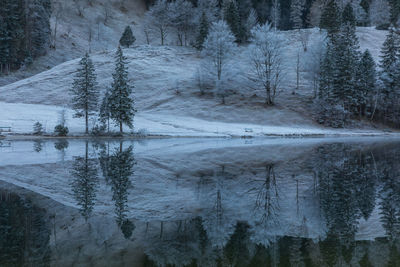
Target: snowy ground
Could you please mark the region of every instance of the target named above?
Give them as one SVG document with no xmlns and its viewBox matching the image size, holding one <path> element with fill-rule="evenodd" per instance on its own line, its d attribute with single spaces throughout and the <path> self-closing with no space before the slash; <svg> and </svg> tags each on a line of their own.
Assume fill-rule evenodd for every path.
<svg viewBox="0 0 400 267">
<path fill-rule="evenodd" d="M 308 57 L 323 35 L 316 29 L 310 29 L 309 52 L 304 52 L 299 41 L 296 31 L 281 32 L 285 36 L 282 89 L 279 93 L 274 107 L 264 107 L 264 92 L 250 88 L 246 76 L 250 67 L 245 47 L 241 47 L 235 58 L 234 71 L 229 73 L 229 86 L 233 93 L 227 98 L 224 106 L 219 98 L 208 94 L 200 96 L 196 73 L 202 62 L 201 56 L 193 49 L 181 47 L 168 47 L 140 45 L 124 51 L 129 60 L 129 77 L 133 85 L 138 113 L 136 120 L 135 130 L 142 130 L 148 133 L 179 136 L 234 136 L 250 135 L 254 136 L 271 135 L 297 135 L 349 133 L 353 134 L 378 133 L 367 122 L 359 123 L 354 129 L 360 128 L 365 130 L 337 131 L 326 129 L 315 123 L 312 118 L 311 98 L 313 94 L 312 83 L 307 72 Z M 61 64 L 34 76 L 0 87 L 0 108 L 5 111 L 0 114 L 0 127 L 12 127 L 16 133 L 29 133 L 34 122 L 38 121 L 45 125 L 48 132 L 52 132 L 58 118 L 57 110 L 71 106 L 69 93 L 79 58 Z M 99 89 L 102 93 L 111 83 L 114 64 L 114 52 L 112 48 L 92 53 L 98 77 Z M 385 37 L 386 31 L 378 31 L 372 28 L 358 28 L 358 34 L 362 49 L 369 49 L 375 58 L 378 59 L 381 45 Z M 296 78 L 293 66 L 298 53 L 300 53 L 302 64 L 300 87 L 294 96 L 292 93 Z M 69 119 L 68 126 L 73 134 L 83 133 L 82 120 Z"/>
<path fill-rule="evenodd" d="M 142 134 L 160 136 L 202 137 L 234 137 L 251 136 L 255 137 L 266 136 L 306 136 L 321 135 L 325 136 L 338 135 L 350 136 L 353 135 L 395 135 L 398 133 L 389 133 L 378 130 L 337 130 L 320 127 L 305 125 L 276 126 L 271 125 L 236 123 L 230 123 L 211 121 L 185 116 L 166 115 L 161 113 L 139 112 L 135 118 L 135 130 Z M 81 134 L 84 130 L 84 120 L 73 118 L 73 111 L 56 106 L 27 104 L 16 104 L 0 102 L 2 109 L 0 116 L 0 127 L 11 127 L 13 133 L 23 134 L 32 133 L 34 122 L 42 122 L 45 132 L 52 133 L 54 128 L 58 123 L 59 114 L 61 110 L 65 109 L 67 118 L 67 125 L 71 135 L 76 135 Z M 91 121 L 91 127 L 95 123 Z"/>
</svg>

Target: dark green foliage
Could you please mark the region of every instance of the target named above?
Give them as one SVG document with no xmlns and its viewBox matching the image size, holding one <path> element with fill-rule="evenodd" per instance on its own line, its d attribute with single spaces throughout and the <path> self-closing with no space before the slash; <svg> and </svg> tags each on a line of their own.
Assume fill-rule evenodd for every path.
<svg viewBox="0 0 400 267">
<path fill-rule="evenodd" d="M 26 2 L 22 0 L 0 0 L 0 73 L 7 73 L 12 70 L 18 69 L 23 65 L 28 65 L 32 63 L 33 59 L 45 53 L 48 47 L 50 35 L 50 17 L 51 11 L 50 0 L 34 0 Z"/>
<path fill-rule="evenodd" d="M 107 178 L 110 182 L 113 195 L 112 199 L 115 203 L 115 208 L 116 220 L 126 238 L 129 238 L 135 228 L 134 224 L 128 220 L 126 215 L 128 206 L 127 206 L 129 190 L 132 186 L 130 178 L 133 174 L 134 171 L 133 168 L 136 163 L 133 154 L 133 148 L 132 146 L 125 150 L 122 149 L 123 144 L 120 142 L 120 149 L 116 151 L 110 156 L 108 160 L 107 171 Z"/>
<path fill-rule="evenodd" d="M 357 100 L 360 109 L 359 112 L 362 116 L 366 115 L 367 110 L 371 116 L 373 114 L 374 106 L 374 98 L 376 94 L 376 66 L 371 54 L 367 49 L 362 55 L 359 67 L 358 89 Z"/>
<path fill-rule="evenodd" d="M 110 95 L 108 99 L 110 110 L 110 117 L 120 128 L 120 133 L 123 134 L 123 124 L 126 124 L 129 128 L 133 129 L 133 122 L 134 116 L 136 111 L 134 107 L 134 100 L 131 95 L 132 95 L 132 86 L 129 84 L 126 57 L 124 57 L 121 47 L 119 47 L 116 54 L 116 64 L 115 71 L 113 75 L 113 83 L 112 83 Z"/>
<path fill-rule="evenodd" d="M 352 6 L 351 5 L 349 2 L 345 7 L 342 13 L 342 24 L 349 24 L 354 27 L 356 25 L 356 21 Z"/>
<path fill-rule="evenodd" d="M 80 116 L 85 118 L 85 132 L 87 135 L 89 131 L 88 128 L 89 116 L 94 114 L 95 111 L 97 111 L 98 103 L 98 94 L 96 76 L 94 67 L 93 63 L 88 54 L 86 54 L 81 60 L 74 80 L 73 85 L 71 92 L 73 96 L 72 101 L 73 108 L 76 112 L 74 116 L 79 118 Z"/>
<path fill-rule="evenodd" d="M 225 20 L 229 26 L 232 32 L 235 36 L 237 42 L 240 43 L 244 41 L 245 39 L 244 35 L 244 31 L 238 8 L 236 2 L 237 1 L 229 1 L 226 7 L 225 6 L 224 16 Z"/>
<path fill-rule="evenodd" d="M 321 16 L 320 23 L 320 28 L 322 29 L 326 29 L 330 34 L 338 32 L 340 28 L 340 23 L 341 23 L 340 19 L 340 15 L 338 7 L 335 1 L 334 0 L 330 0 L 326 6 L 325 7 Z"/>
<path fill-rule="evenodd" d="M 398 0 L 389 0 L 390 10 L 390 22 L 394 25 L 395 25 L 398 23 L 400 12 L 400 1 Z M 400 26 L 400 25 L 396 25 L 398 26 Z"/>
<path fill-rule="evenodd" d="M 60 124 L 56 126 L 55 125 L 54 133 L 58 136 L 67 136 L 69 132 L 69 130 L 67 126 Z"/>
<path fill-rule="evenodd" d="M 33 127 L 33 134 L 35 135 L 39 135 L 43 134 L 43 126 L 40 122 L 36 122 Z"/>
<path fill-rule="evenodd" d="M 360 62 L 360 58 L 358 40 L 355 31 L 355 24 L 351 24 L 351 20 L 343 23 L 338 32 L 332 31 L 331 27 L 328 34 L 328 40 L 326 52 L 324 59 L 321 65 L 321 73 L 319 91 L 319 98 L 317 102 L 319 115 L 318 122 L 335 127 L 343 127 L 348 121 L 351 115 L 356 115 L 360 113 L 361 107 L 364 103 L 360 99 L 365 96 L 360 93 L 360 73 L 358 67 Z M 345 16 L 351 19 L 352 15 L 350 13 Z M 353 11 L 348 9 L 345 13 Z"/>
<path fill-rule="evenodd" d="M 229 240 L 224 248 L 224 255 L 228 262 L 230 266 L 246 266 L 250 259 L 250 253 L 248 248 L 250 235 L 249 230 L 250 226 L 245 222 L 237 222 L 234 233 L 231 236 Z"/>
<path fill-rule="evenodd" d="M 63 139 L 61 139 L 54 143 L 54 146 L 56 150 L 63 151 L 69 147 L 69 142 L 67 140 Z"/>
<path fill-rule="evenodd" d="M 86 151 L 84 157 L 75 157 L 73 163 L 71 173 L 73 180 L 71 184 L 77 204 L 80 208 L 81 215 L 87 220 L 91 216 L 95 204 L 96 194 L 96 188 L 98 184 L 98 180 L 97 163 L 95 159 L 89 159 L 88 150 L 88 143 L 86 140 Z"/>
<path fill-rule="evenodd" d="M 50 266 L 51 249 L 50 248 L 50 225 L 44 209 L 38 207 L 31 201 L 21 196 L 2 190 L 0 193 L 0 266 Z"/>
<path fill-rule="evenodd" d="M 206 15 L 203 11 L 200 22 L 200 26 L 198 34 L 196 40 L 196 47 L 198 50 L 202 50 L 203 48 L 204 41 L 205 41 L 208 35 L 209 31 L 209 23 Z"/>
<path fill-rule="evenodd" d="M 124 31 L 122 36 L 119 42 L 121 46 L 130 48 L 129 47 L 136 41 L 136 39 L 133 35 L 132 30 L 130 26 L 127 26 Z"/>
</svg>

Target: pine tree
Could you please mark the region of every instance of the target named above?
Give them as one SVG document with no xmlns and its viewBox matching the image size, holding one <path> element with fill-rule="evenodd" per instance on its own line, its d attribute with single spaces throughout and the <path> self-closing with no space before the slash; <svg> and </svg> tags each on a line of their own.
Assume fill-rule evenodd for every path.
<svg viewBox="0 0 400 267">
<path fill-rule="evenodd" d="M 394 25 L 398 22 L 400 13 L 400 1 L 396 0 L 389 0 L 390 8 L 390 22 Z"/>
<path fill-rule="evenodd" d="M 73 108 L 76 112 L 74 116 L 79 118 L 80 117 L 85 117 L 85 133 L 88 134 L 88 128 L 89 116 L 93 114 L 97 110 L 98 104 L 98 94 L 96 76 L 94 66 L 92 61 L 90 58 L 88 52 L 79 63 L 79 67 L 77 72 L 73 83 L 73 87 L 71 91 L 73 95 L 72 101 L 73 103 Z"/>
<path fill-rule="evenodd" d="M 339 10 L 335 0 L 330 0 L 325 7 L 321 16 L 320 23 L 320 27 L 321 29 L 325 29 L 327 30 L 329 34 L 334 33 L 339 31 L 340 25 L 340 19 Z"/>
<path fill-rule="evenodd" d="M 335 78 L 334 85 L 334 94 L 336 99 L 341 101 L 346 111 L 355 112 L 354 108 L 358 105 L 357 100 L 357 67 L 360 59 L 358 39 L 355 33 L 355 27 L 348 23 L 347 23 L 342 26 L 337 38 L 336 60 L 335 66 L 336 68 L 334 78 Z"/>
<path fill-rule="evenodd" d="M 341 27 L 339 32 L 331 32 L 328 36 L 328 41 L 326 54 L 321 66 L 321 74 L 319 100 L 319 109 L 320 115 L 319 122 L 326 123 L 336 127 L 343 127 L 347 118 L 347 114 L 354 114 L 359 110 L 358 73 L 359 75 L 358 67 L 360 58 L 358 40 L 355 31 L 355 26 L 349 22 L 345 22 Z"/>
<path fill-rule="evenodd" d="M 395 69 L 400 49 L 399 44 L 399 37 L 394 28 L 391 27 L 381 50 L 381 57 L 380 66 L 381 70 L 380 74 L 380 78 L 384 85 L 383 92 L 385 100 L 389 100 L 395 92 L 396 84 L 394 75 L 395 73 Z"/>
<path fill-rule="evenodd" d="M 241 43 L 245 41 L 245 39 L 244 35 L 245 35 L 238 8 L 236 2 L 232 0 L 227 5 L 225 9 L 224 16 L 225 20 L 229 26 L 236 39 L 236 42 Z"/>
<path fill-rule="evenodd" d="M 209 32 L 209 25 L 207 17 L 204 11 L 203 10 L 202 15 L 200 21 L 200 26 L 197 38 L 196 39 L 196 47 L 198 50 L 202 50 L 203 48 L 203 46 Z"/>
<path fill-rule="evenodd" d="M 136 39 L 133 35 L 132 30 L 130 26 L 127 26 L 125 29 L 123 34 L 119 42 L 121 46 L 130 48 L 129 47 L 136 41 Z"/>
<path fill-rule="evenodd" d="M 304 4 L 305 4 L 303 0 L 293 0 L 291 1 L 290 12 L 290 19 L 292 23 L 292 25 L 294 29 L 298 29 L 302 28 L 303 24 L 302 17 L 303 16 Z"/>
<path fill-rule="evenodd" d="M 358 101 L 360 109 L 360 115 L 365 115 L 366 110 L 368 107 L 372 114 L 373 104 L 373 98 L 375 93 L 376 79 L 376 68 L 375 63 L 368 49 L 363 54 L 360 62 L 359 69 L 359 80 Z"/>
<path fill-rule="evenodd" d="M 347 23 L 351 25 L 352 26 L 356 26 L 356 21 L 353 9 L 350 3 L 347 3 L 342 13 L 342 24 L 347 24 Z"/>
<path fill-rule="evenodd" d="M 136 111 L 134 107 L 134 100 L 135 99 L 131 98 L 132 92 L 132 87 L 129 83 L 126 57 L 124 57 L 121 47 L 119 47 L 116 54 L 116 64 L 115 71 L 113 75 L 113 81 L 112 85 L 109 99 L 110 111 L 111 118 L 119 126 L 121 135 L 123 132 L 123 124 L 126 124 L 129 128 L 133 129 L 133 122 L 134 116 Z"/>
</svg>

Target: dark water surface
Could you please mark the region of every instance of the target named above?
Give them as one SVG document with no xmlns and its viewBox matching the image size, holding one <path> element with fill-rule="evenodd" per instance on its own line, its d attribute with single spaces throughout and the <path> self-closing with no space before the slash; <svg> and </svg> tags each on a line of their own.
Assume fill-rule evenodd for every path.
<svg viewBox="0 0 400 267">
<path fill-rule="evenodd" d="M 365 138 L 361 139 L 318 139 L 226 140 L 154 140 L 139 142 L 63 140 L 3 142 L 0 146 L 0 266 L 400 266 L 400 140 L 384 138 Z"/>
</svg>

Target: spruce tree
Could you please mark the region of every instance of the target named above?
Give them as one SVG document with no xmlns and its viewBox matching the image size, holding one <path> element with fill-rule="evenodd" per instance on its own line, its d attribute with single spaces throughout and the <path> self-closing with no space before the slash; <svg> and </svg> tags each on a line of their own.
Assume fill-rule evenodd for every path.
<svg viewBox="0 0 400 267">
<path fill-rule="evenodd" d="M 340 19 L 339 10 L 335 0 L 330 0 L 323 10 L 320 21 L 320 27 L 321 29 L 325 29 L 327 30 L 329 34 L 334 33 L 339 31 L 340 25 Z"/>
<path fill-rule="evenodd" d="M 348 114 L 355 114 L 359 109 L 359 105 L 358 101 L 359 91 L 358 77 L 359 72 L 358 67 L 360 58 L 358 40 L 355 31 L 355 25 L 350 22 L 345 22 L 340 28 L 340 32 L 331 32 L 328 36 L 328 41 L 326 54 L 321 66 L 321 74 L 319 100 L 320 105 L 319 109 L 321 123 L 326 123 L 336 127 L 342 127 L 346 121 Z"/>
<path fill-rule="evenodd" d="M 198 50 L 202 50 L 203 48 L 204 42 L 206 39 L 208 35 L 209 31 L 209 23 L 206 15 L 204 11 L 203 10 L 202 15 L 200 21 L 200 26 L 197 38 L 196 39 L 196 47 Z"/>
<path fill-rule="evenodd" d="M 357 94 L 357 69 L 360 57 L 358 40 L 355 31 L 355 27 L 348 22 L 341 27 L 336 44 L 336 57 L 334 81 L 334 94 L 336 99 L 341 101 L 346 111 L 355 112 L 354 108 L 358 105 L 356 96 Z"/>
<path fill-rule="evenodd" d="M 290 20 L 292 24 L 293 29 L 301 29 L 303 25 L 303 21 L 302 19 L 304 7 L 304 0 L 293 0 L 291 1 L 290 12 Z"/>
<path fill-rule="evenodd" d="M 116 55 L 116 64 L 115 71 L 113 75 L 113 81 L 112 85 L 109 99 L 110 111 L 111 119 L 119 126 L 121 135 L 123 132 L 123 124 L 126 124 L 129 128 L 133 129 L 133 122 L 134 116 L 136 111 L 134 107 L 134 100 L 135 99 L 131 98 L 132 92 L 132 87 L 129 83 L 126 57 L 124 57 L 121 47 L 118 47 Z"/>
<path fill-rule="evenodd" d="M 367 107 L 373 113 L 373 97 L 375 92 L 376 80 L 376 66 L 371 54 L 368 49 L 362 55 L 359 67 L 359 78 L 358 83 L 359 81 L 358 101 L 360 109 L 360 115 L 365 115 Z"/>
<path fill-rule="evenodd" d="M 121 46 L 130 48 L 129 47 L 136 41 L 136 38 L 134 37 L 130 26 L 127 26 L 125 29 L 123 34 L 119 42 Z"/>
<path fill-rule="evenodd" d="M 396 85 L 395 76 L 395 72 L 396 64 L 398 60 L 399 50 L 400 52 L 399 45 L 399 36 L 393 27 L 391 27 L 381 50 L 381 57 L 380 66 L 381 70 L 380 75 L 380 79 L 384 86 L 383 91 L 384 97 L 386 101 L 392 97 L 395 92 Z"/>
<path fill-rule="evenodd" d="M 88 128 L 89 116 L 93 114 L 97 110 L 98 102 L 98 94 L 96 76 L 94 66 L 92 61 L 90 58 L 88 52 L 79 63 L 79 67 L 75 76 L 72 89 L 71 91 L 73 95 L 72 101 L 73 109 L 77 112 L 73 115 L 76 117 L 85 117 L 85 133 L 88 134 Z"/>
<path fill-rule="evenodd" d="M 342 13 L 342 24 L 350 24 L 352 26 L 356 26 L 356 21 L 352 6 L 349 2 L 345 7 Z"/>
<path fill-rule="evenodd" d="M 244 30 L 239 13 L 239 11 L 236 2 L 232 0 L 227 5 L 225 9 L 224 17 L 232 32 L 235 36 L 236 40 L 236 42 L 241 43 L 245 41 L 245 34 Z"/>
</svg>

